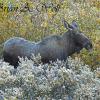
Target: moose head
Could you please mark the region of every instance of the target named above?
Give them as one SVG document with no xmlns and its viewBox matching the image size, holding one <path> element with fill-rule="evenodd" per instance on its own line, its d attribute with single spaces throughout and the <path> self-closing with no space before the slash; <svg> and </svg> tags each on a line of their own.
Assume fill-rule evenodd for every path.
<svg viewBox="0 0 100 100">
<path fill-rule="evenodd" d="M 70 24 L 64 20 L 63 19 L 64 23 L 64 27 L 69 30 L 68 31 L 67 33 L 71 36 L 70 37 L 73 41 L 76 48 L 75 49 L 78 54 L 82 48 L 84 48 L 88 50 L 88 51 L 92 51 L 93 46 L 92 45 L 91 41 L 89 39 L 84 33 L 80 31 L 79 26 L 75 20 L 73 20 L 71 24 Z"/>
</svg>

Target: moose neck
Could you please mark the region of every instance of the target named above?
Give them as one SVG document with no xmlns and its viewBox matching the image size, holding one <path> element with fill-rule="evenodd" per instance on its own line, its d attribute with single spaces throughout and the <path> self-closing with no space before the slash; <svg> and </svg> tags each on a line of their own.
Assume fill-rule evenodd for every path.
<svg viewBox="0 0 100 100">
<path fill-rule="evenodd" d="M 64 47 L 65 52 L 67 52 L 67 56 L 69 56 L 73 54 L 74 52 L 75 54 L 75 44 L 71 34 L 73 34 L 69 31 L 67 31 L 67 32 L 62 35 L 62 36 Z"/>
</svg>

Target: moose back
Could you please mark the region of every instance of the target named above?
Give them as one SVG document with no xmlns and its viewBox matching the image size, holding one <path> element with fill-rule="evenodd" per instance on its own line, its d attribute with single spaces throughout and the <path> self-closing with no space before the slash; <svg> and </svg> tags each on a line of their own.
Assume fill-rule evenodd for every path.
<svg viewBox="0 0 100 100">
<path fill-rule="evenodd" d="M 8 40 L 4 43 L 3 52 L 4 61 L 8 62 L 12 65 L 14 65 L 14 68 L 17 68 L 19 59 L 18 60 L 18 56 L 23 57 L 28 57 L 29 59 L 31 58 L 31 54 L 37 55 L 39 53 L 41 55 L 41 59 L 43 63 L 48 63 L 50 61 L 54 61 L 58 59 L 61 60 L 66 60 L 66 58 L 76 52 L 78 53 L 79 52 L 84 48 L 88 49 L 86 50 L 91 50 L 92 48 L 92 44 L 91 42 L 85 34 L 80 31 L 79 28 L 78 24 L 74 21 L 73 20 L 71 24 L 67 23 L 64 19 L 64 24 L 65 28 L 69 31 L 66 32 L 62 35 L 61 36 L 57 35 L 49 36 L 38 42 L 37 43 L 26 40 L 24 38 L 16 37 L 12 38 Z"/>
</svg>

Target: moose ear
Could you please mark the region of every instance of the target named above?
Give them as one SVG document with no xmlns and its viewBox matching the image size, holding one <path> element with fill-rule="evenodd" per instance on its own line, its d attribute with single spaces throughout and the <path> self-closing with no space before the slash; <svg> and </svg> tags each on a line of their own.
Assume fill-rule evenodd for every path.
<svg viewBox="0 0 100 100">
<path fill-rule="evenodd" d="M 74 19 L 72 22 L 72 25 L 71 25 L 74 29 L 77 28 L 79 29 L 79 27 L 76 21 Z"/>
<path fill-rule="evenodd" d="M 68 21 L 63 20 L 64 26 L 66 29 L 71 30 L 74 28 L 67 22 Z"/>
</svg>

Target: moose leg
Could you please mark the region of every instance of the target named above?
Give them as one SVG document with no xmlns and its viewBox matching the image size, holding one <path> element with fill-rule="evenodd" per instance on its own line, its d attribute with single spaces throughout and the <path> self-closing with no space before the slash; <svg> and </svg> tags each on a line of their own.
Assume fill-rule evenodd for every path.
<svg viewBox="0 0 100 100">
<path fill-rule="evenodd" d="M 9 63 L 9 64 L 14 66 L 15 70 L 16 69 L 18 65 L 18 61 L 19 59 L 14 57 L 8 53 L 4 52 L 3 53 L 4 61 Z"/>
</svg>

